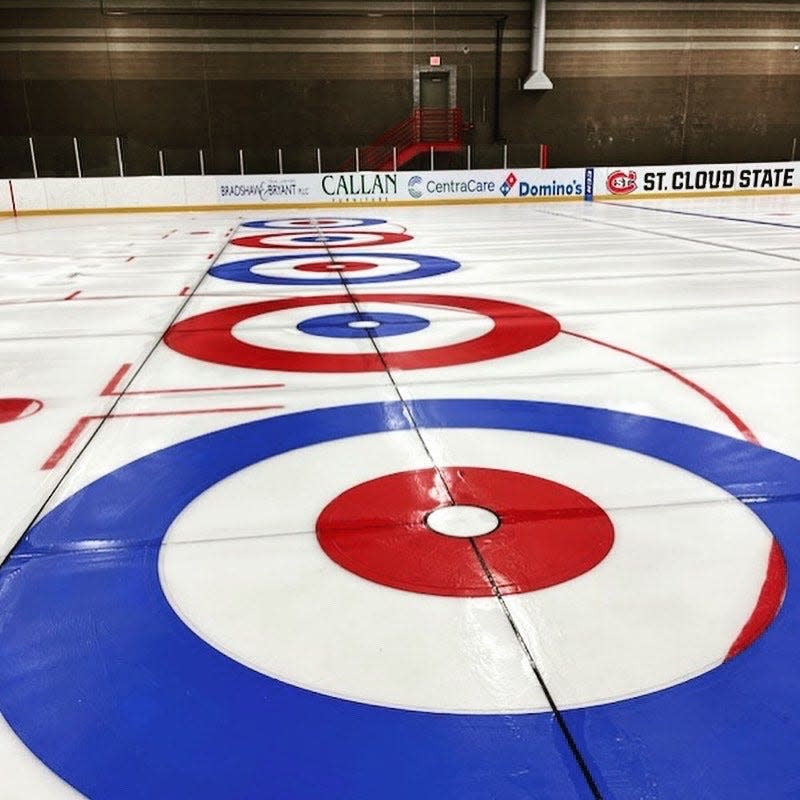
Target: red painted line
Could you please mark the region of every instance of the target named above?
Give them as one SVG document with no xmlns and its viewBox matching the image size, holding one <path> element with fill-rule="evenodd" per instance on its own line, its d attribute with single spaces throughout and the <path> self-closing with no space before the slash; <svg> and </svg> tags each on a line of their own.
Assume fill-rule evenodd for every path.
<svg viewBox="0 0 800 800">
<path fill-rule="evenodd" d="M 190 292 L 191 288 L 190 286 L 184 286 L 180 292 L 179 291 L 179 296 L 185 296 Z"/>
<path fill-rule="evenodd" d="M 171 236 L 173 234 L 177 232 L 177 229 L 172 229 L 161 237 L 162 240 L 167 238 Z"/>
<path fill-rule="evenodd" d="M 124 363 L 117 371 L 101 392 L 99 396 L 107 396 L 120 394 L 116 390 L 124 375 L 129 371 L 132 366 L 132 363 Z"/>
<path fill-rule="evenodd" d="M 146 390 L 129 391 L 125 393 L 126 396 L 137 395 L 152 395 L 205 392 L 229 391 L 263 389 L 281 388 L 286 385 L 278 383 L 276 384 L 262 384 L 231 386 L 220 386 L 200 387 Z"/>
<path fill-rule="evenodd" d="M 65 298 L 61 297 L 56 298 L 27 300 L 20 300 L 0 301 L 0 306 L 21 305 L 63 302 Z"/>
<path fill-rule="evenodd" d="M 132 396 L 174 394 L 227 391 L 283 388 L 286 384 L 280 383 L 264 384 L 232 385 L 160 389 L 126 391 L 124 396 Z M 121 365 L 101 392 L 99 396 L 118 396 L 122 394 L 117 389 L 124 376 L 132 366 L 130 362 Z"/>
<path fill-rule="evenodd" d="M 124 418 L 186 416 L 194 415 L 258 411 L 265 410 L 273 410 L 283 408 L 283 405 L 263 405 L 259 406 L 231 407 L 225 407 L 206 409 L 176 410 L 168 411 L 138 412 L 111 414 L 107 417 L 111 419 Z"/>
<path fill-rule="evenodd" d="M 759 445 L 758 439 L 742 419 L 718 398 L 710 392 L 668 366 L 635 352 L 583 334 L 562 330 L 567 335 L 582 339 L 607 348 L 633 357 L 659 369 L 687 386 L 708 400 L 720 411 L 726 416 L 746 440 Z"/>
<path fill-rule="evenodd" d="M 77 297 L 81 292 L 81 290 L 77 290 L 64 298 L 65 302 L 73 299 Z"/>
<path fill-rule="evenodd" d="M 209 253 L 207 257 L 207 260 L 210 260 L 214 258 L 214 253 Z"/>
<path fill-rule="evenodd" d="M 67 435 L 45 462 L 42 466 L 40 470 L 50 470 L 57 466 L 68 451 L 74 444 L 78 438 L 92 419 L 102 419 L 99 417 L 82 417 L 78 421 Z"/>
<path fill-rule="evenodd" d="M 10 179 L 8 182 L 11 202 L 13 215 L 15 217 L 19 216 L 18 215 L 13 187 L 13 183 Z"/>
<path fill-rule="evenodd" d="M 90 422 L 107 419 L 161 417 L 244 412 L 282 409 L 283 405 L 263 405 L 261 406 L 233 407 L 159 412 L 137 412 L 117 414 L 109 414 L 108 416 L 94 415 L 80 418 L 67 435 L 41 467 L 41 471 L 50 470 L 57 466 L 74 444 Z"/>
<path fill-rule="evenodd" d="M 781 606 L 785 595 L 787 584 L 787 569 L 783 553 L 777 541 L 773 540 L 768 562 L 767 574 L 755 608 L 739 635 L 726 655 L 726 660 L 733 658 L 755 641 L 769 625 L 777 614 Z"/>
<path fill-rule="evenodd" d="M 142 294 L 120 295 L 99 295 L 89 296 L 83 295 L 81 290 L 81 297 L 74 296 L 24 300 L 4 300 L 0 301 L 0 306 L 34 304 L 61 302 L 68 300 L 74 299 L 79 302 L 86 301 L 126 300 L 137 299 L 137 300 L 167 298 L 174 298 L 175 294 Z M 205 296 L 201 294 L 195 296 Z"/>
<path fill-rule="evenodd" d="M 788 577 L 784 555 L 777 541 L 773 539 L 768 561 L 765 578 L 753 611 L 726 655 L 726 660 L 733 658 L 753 643 L 771 623 L 779 611 L 785 595 Z M 655 367 L 678 380 L 708 400 L 727 417 L 745 439 L 754 444 L 760 444 L 758 438 L 742 419 L 718 398 L 710 392 L 666 365 L 621 347 L 578 333 L 567 331 L 561 331 L 568 335 L 585 340 L 633 357 Z"/>
<path fill-rule="evenodd" d="M 135 256 L 130 256 L 126 258 L 126 262 L 130 262 L 134 260 L 135 258 Z"/>
</svg>

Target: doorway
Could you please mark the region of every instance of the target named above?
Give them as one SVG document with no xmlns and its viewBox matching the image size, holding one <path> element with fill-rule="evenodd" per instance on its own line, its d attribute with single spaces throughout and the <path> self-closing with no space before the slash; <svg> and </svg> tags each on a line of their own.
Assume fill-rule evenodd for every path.
<svg viewBox="0 0 800 800">
<path fill-rule="evenodd" d="M 456 66 L 434 67 L 416 66 L 414 70 L 414 104 L 420 115 L 420 141 L 446 141 L 450 139 L 450 109 L 456 108 Z"/>
<path fill-rule="evenodd" d="M 448 72 L 422 72 L 419 79 L 420 83 L 420 99 L 419 106 L 423 109 L 447 109 L 450 107 L 449 102 L 449 80 L 450 76 Z"/>
</svg>

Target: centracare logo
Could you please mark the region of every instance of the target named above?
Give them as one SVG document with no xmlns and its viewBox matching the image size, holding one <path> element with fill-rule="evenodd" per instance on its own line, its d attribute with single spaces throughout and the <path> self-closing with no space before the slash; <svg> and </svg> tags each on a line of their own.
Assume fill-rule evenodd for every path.
<svg viewBox="0 0 800 800">
<path fill-rule="evenodd" d="M 411 197 L 415 199 L 421 198 L 423 194 L 421 187 L 422 179 L 420 176 L 416 175 L 409 179 L 408 184 L 408 192 Z"/>
<path fill-rule="evenodd" d="M 627 172 L 623 170 L 615 170 L 608 175 L 607 180 L 607 187 L 610 192 L 614 194 L 628 194 L 634 191 L 637 187 L 636 178 L 637 176 L 635 171 L 631 170 Z"/>
</svg>

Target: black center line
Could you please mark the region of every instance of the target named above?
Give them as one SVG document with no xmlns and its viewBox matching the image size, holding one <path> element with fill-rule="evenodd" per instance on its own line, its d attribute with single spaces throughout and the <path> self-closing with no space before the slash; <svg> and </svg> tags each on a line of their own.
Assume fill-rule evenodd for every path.
<svg viewBox="0 0 800 800">
<path fill-rule="evenodd" d="M 534 657 L 513 617 L 495 577 L 482 554 L 474 537 L 469 537 L 469 541 L 476 557 L 498 603 L 542 691 L 562 733 L 594 799 L 603 800 L 599 788 L 556 702 Z M 381 362 L 395 394 L 412 426 L 413 431 L 446 491 L 452 505 L 457 504 L 443 471 L 433 456 L 416 420 L 410 405 L 403 395 L 381 350 L 370 328 L 365 328 L 371 344 Z M 344 275 L 340 269 L 337 273 L 359 319 L 364 320 L 364 315 Z M 323 243 L 328 256 L 334 264 L 335 257 L 327 243 Z M 324 234 L 315 221 L 315 227 L 324 241 Z"/>
<path fill-rule="evenodd" d="M 223 243 L 218 249 L 211 260 L 207 262 L 206 270 L 202 273 L 189 292 L 184 296 L 183 300 L 135 371 L 130 374 L 127 380 L 84 444 L 77 452 L 61 476 L 47 495 L 36 511 L 15 545 L 9 551 L 0 563 L 0 569 L 9 560 L 20 543 L 40 518 L 44 510 L 61 487 L 70 473 L 95 439 L 122 400 L 126 393 L 163 341 L 166 334 L 190 302 L 209 273 L 210 269 L 214 266 L 237 231 L 238 225 L 230 233 L 226 235 Z"/>
<path fill-rule="evenodd" d="M 409 405 L 403 396 L 387 362 L 385 355 L 381 350 L 377 342 L 372 328 L 366 327 L 364 329 L 390 383 L 394 392 L 402 406 L 407 417 L 410 421 L 414 432 L 447 493 L 451 504 L 457 505 L 450 488 L 441 469 L 434 458 L 420 431 Z M 360 321 L 367 321 L 366 316 L 360 307 L 352 291 L 344 274 L 344 270 L 337 270 L 337 275 Z M 325 240 L 323 245 L 332 264 L 336 264 L 336 258 Z M 314 219 L 315 226 L 321 238 L 325 239 L 324 233 Z"/>
</svg>

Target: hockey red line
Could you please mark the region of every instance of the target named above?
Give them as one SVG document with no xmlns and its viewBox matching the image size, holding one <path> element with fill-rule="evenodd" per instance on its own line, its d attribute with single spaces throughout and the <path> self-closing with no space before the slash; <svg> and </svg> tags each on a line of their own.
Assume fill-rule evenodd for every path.
<svg viewBox="0 0 800 800">
<path fill-rule="evenodd" d="M 599 340 L 584 334 L 563 330 L 561 331 L 567 335 L 584 340 L 633 357 L 650 365 L 668 374 L 696 392 L 712 403 L 715 407 L 725 415 L 747 441 L 756 444 L 761 444 L 755 435 L 742 419 L 718 398 L 710 392 L 691 380 L 666 365 L 622 347 Z"/>
<path fill-rule="evenodd" d="M 81 292 L 81 290 L 77 290 L 72 293 L 64 298 L 65 302 L 73 299 L 77 297 Z"/>
<path fill-rule="evenodd" d="M 784 555 L 774 539 L 768 561 L 767 574 L 754 610 L 726 655 L 726 660 L 733 658 L 755 641 L 768 626 L 777 614 L 783 602 L 787 583 L 787 570 Z"/>
<path fill-rule="evenodd" d="M 731 659 L 755 641 L 777 615 L 784 597 L 787 583 L 787 569 L 782 551 L 777 541 L 773 539 L 768 560 L 766 575 L 753 611 L 726 655 L 726 660 Z M 561 331 L 566 334 L 613 350 L 628 355 L 653 366 L 676 379 L 709 401 L 724 414 L 746 440 L 754 444 L 760 445 L 759 440 L 747 424 L 716 396 L 693 381 L 664 364 L 629 350 L 586 335 L 568 331 Z"/>
</svg>

